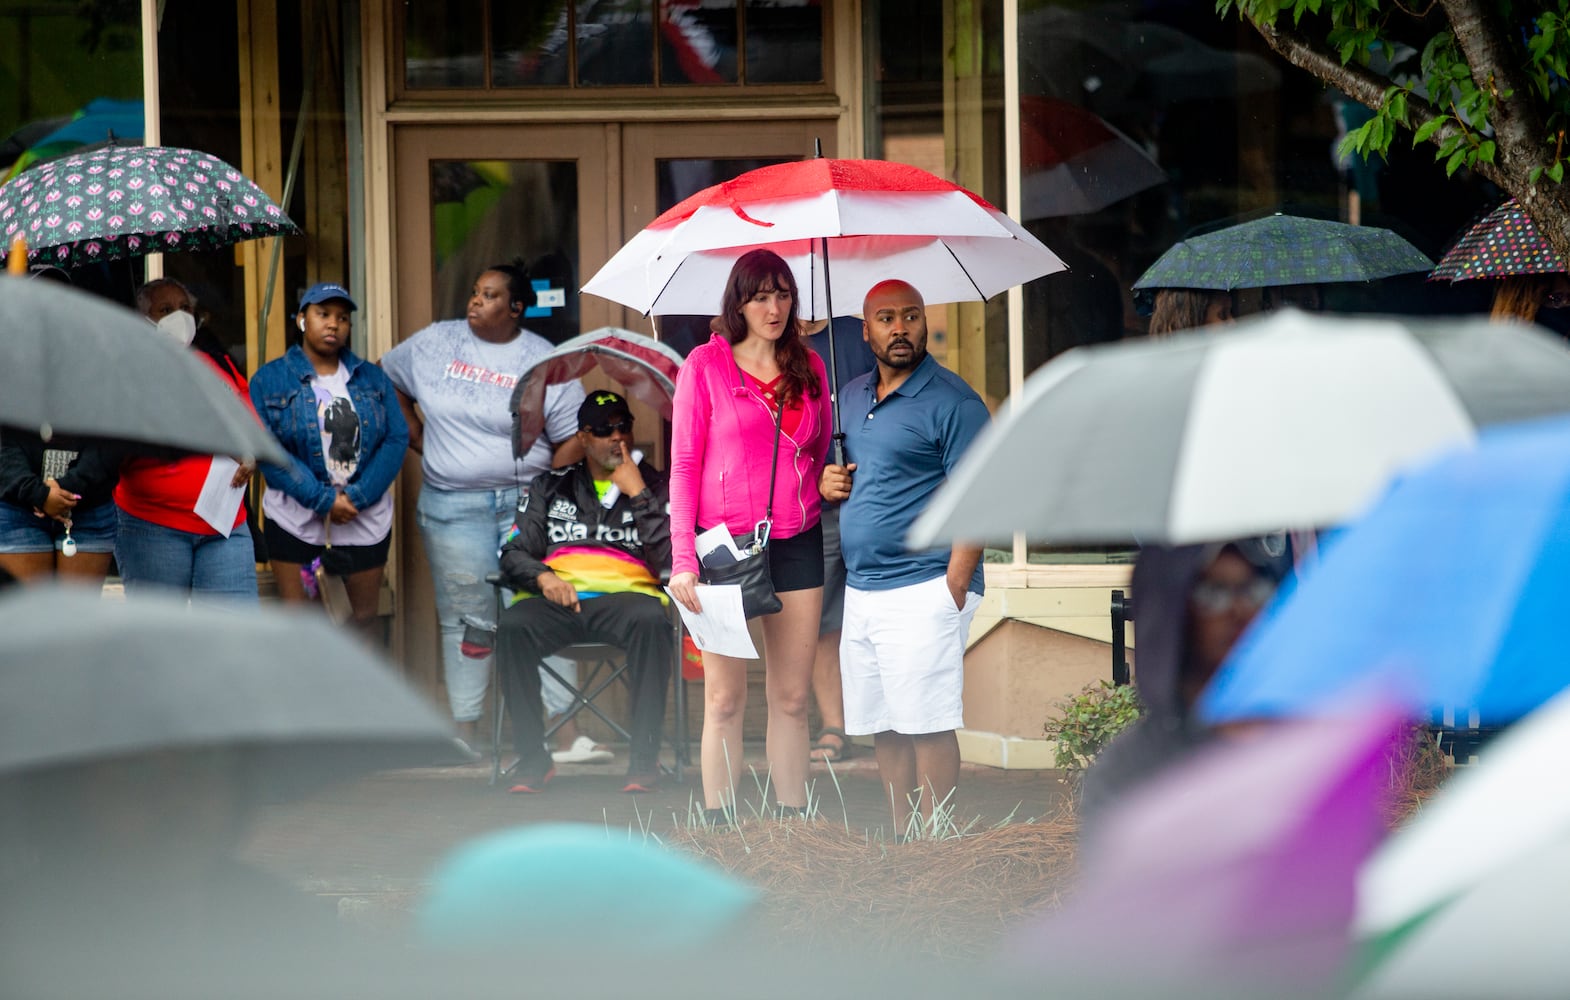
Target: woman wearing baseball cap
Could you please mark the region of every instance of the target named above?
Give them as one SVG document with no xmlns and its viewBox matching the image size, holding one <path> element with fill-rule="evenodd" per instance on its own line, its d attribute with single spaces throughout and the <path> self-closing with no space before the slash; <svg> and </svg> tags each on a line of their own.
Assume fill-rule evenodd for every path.
<svg viewBox="0 0 1570 1000">
<path fill-rule="evenodd" d="M 392 484 L 401 467 L 410 435 L 391 382 L 378 366 L 365 361 L 349 349 L 351 315 L 358 307 L 345 288 L 335 283 L 317 283 L 302 296 L 296 317 L 299 339 L 282 357 L 263 365 L 250 382 L 250 393 L 257 412 L 292 458 L 288 466 L 260 465 L 268 488 L 263 498 L 264 534 L 279 594 L 286 601 L 309 601 L 303 570 L 330 548 L 323 567 L 345 580 L 354 626 L 379 645 L 377 610 L 390 539 L 393 513 Z"/>
</svg>

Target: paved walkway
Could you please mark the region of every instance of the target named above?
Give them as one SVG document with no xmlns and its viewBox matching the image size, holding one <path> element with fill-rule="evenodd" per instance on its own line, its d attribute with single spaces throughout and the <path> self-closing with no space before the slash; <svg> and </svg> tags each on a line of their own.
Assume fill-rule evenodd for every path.
<svg viewBox="0 0 1570 1000">
<path fill-rule="evenodd" d="M 467 838 L 517 824 L 547 821 L 575 821 L 666 836 L 688 823 L 689 811 L 701 809 L 702 797 L 697 771 L 689 768 L 684 784 L 668 778 L 656 793 L 632 795 L 620 792 L 626 759 L 622 754 L 608 765 L 563 765 L 543 795 L 514 795 L 488 785 L 490 764 L 391 772 L 325 790 L 305 800 L 262 808 L 246 853 L 252 860 L 310 891 L 351 896 L 420 888 L 444 853 Z M 1007 819 L 1026 820 L 1051 813 L 1061 789 L 1052 772 L 1007 771 L 975 765 L 963 766 L 955 818 L 989 826 Z M 812 793 L 823 819 L 887 838 L 890 808 L 880 793 L 871 751 L 865 749 L 830 773 L 823 764 L 812 767 Z M 743 817 L 762 800 L 752 776 L 742 781 Z M 762 774 L 765 767 L 761 747 L 748 748 L 747 761 Z"/>
</svg>

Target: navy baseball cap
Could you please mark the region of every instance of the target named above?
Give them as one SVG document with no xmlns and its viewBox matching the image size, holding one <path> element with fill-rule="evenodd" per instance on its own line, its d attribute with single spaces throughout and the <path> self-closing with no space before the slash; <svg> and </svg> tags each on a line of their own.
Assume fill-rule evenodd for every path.
<svg viewBox="0 0 1570 1000">
<path fill-rule="evenodd" d="M 321 282 L 311 286 L 301 297 L 299 307 L 302 311 L 308 305 L 336 299 L 347 302 L 351 311 L 357 311 L 357 305 L 346 289 L 340 284 L 329 282 Z"/>
</svg>

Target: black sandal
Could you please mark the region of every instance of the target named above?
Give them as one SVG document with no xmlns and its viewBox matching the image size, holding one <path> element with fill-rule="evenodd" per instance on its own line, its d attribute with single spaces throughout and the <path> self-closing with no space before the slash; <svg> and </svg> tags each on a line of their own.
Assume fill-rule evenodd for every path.
<svg viewBox="0 0 1570 1000">
<path fill-rule="evenodd" d="M 853 745 L 843 729 L 835 727 L 825 727 L 820 733 L 810 749 L 809 757 L 812 762 L 839 763 L 850 758 Z M 833 737 L 837 742 L 825 742 L 825 737 Z M 817 755 L 817 751 L 822 751 L 822 756 Z"/>
</svg>

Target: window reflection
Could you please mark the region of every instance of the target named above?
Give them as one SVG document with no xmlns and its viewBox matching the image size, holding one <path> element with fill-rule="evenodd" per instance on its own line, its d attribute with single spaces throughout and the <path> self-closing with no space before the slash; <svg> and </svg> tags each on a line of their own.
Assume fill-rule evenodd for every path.
<svg viewBox="0 0 1570 1000">
<path fill-rule="evenodd" d="M 484 13 L 483 0 L 451 0 L 444 4 L 415 3 L 402 5 L 404 14 L 405 82 L 411 88 L 483 87 L 485 82 Z"/>
<path fill-rule="evenodd" d="M 746 27 L 746 81 L 750 84 L 814 83 L 823 81 L 823 10 L 819 0 L 747 0 L 745 11 Z"/>
<path fill-rule="evenodd" d="M 646 85 L 654 83 L 653 60 L 653 0 L 581 0 L 578 4 L 576 37 L 578 84 L 585 86 L 618 85 Z"/>
<path fill-rule="evenodd" d="M 563 86 L 568 83 L 569 0 L 547 0 L 522 5 L 508 0 L 491 0 L 492 66 L 492 84 L 498 87 Z"/>
<path fill-rule="evenodd" d="M 737 82 L 737 28 L 738 10 L 736 0 L 660 0 L 660 83 L 665 84 L 733 84 Z"/>
<path fill-rule="evenodd" d="M 579 269 L 578 179 L 575 161 L 524 160 L 448 161 L 432 161 L 430 181 L 434 258 L 433 316 L 462 316 L 474 278 L 487 267 L 499 263 L 522 263 L 544 288 L 561 291 L 562 306 L 532 307 L 524 316 L 524 326 L 557 343 L 577 334 Z"/>
</svg>

